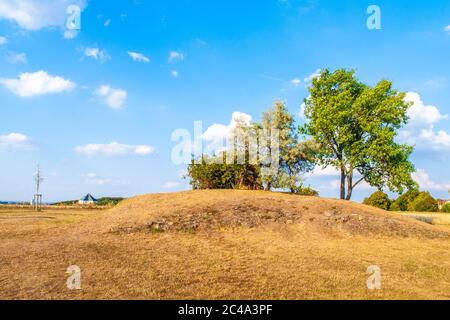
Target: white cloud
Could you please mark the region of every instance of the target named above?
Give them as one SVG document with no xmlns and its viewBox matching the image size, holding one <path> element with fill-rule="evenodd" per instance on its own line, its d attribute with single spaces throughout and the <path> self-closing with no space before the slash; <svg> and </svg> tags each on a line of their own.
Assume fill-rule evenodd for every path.
<svg viewBox="0 0 450 320">
<path fill-rule="evenodd" d="M 119 156 L 136 155 L 143 156 L 152 154 L 156 151 L 153 147 L 145 145 L 132 145 L 120 144 L 116 142 L 112 142 L 108 144 L 88 144 L 84 146 L 79 146 L 74 149 L 77 153 L 88 156 L 94 156 L 98 155 L 105 156 Z"/>
<path fill-rule="evenodd" d="M 111 20 L 109 19 L 108 19 L 104 22 L 104 26 L 107 27 L 111 24 Z"/>
<path fill-rule="evenodd" d="M 251 124 L 252 118 L 250 115 L 240 112 L 235 112 L 232 114 L 232 118 L 229 125 L 214 124 L 207 129 L 202 136 L 203 139 L 209 141 L 221 141 L 227 138 L 233 129 L 237 127 L 239 123 L 246 126 Z"/>
<path fill-rule="evenodd" d="M 128 54 L 134 61 L 148 63 L 150 62 L 150 59 L 143 54 L 141 53 L 136 52 L 128 51 Z"/>
<path fill-rule="evenodd" d="M 450 35 L 450 25 L 449 25 L 445 27 L 444 30 L 446 32 Z"/>
<path fill-rule="evenodd" d="M 12 53 L 7 56 L 7 61 L 10 63 L 14 64 L 19 63 L 23 63 L 23 64 L 27 63 L 27 55 L 24 53 Z"/>
<path fill-rule="evenodd" d="M 112 59 L 111 58 L 108 54 L 105 49 L 101 49 L 96 47 L 86 47 L 84 50 L 84 55 L 87 57 L 89 57 L 99 61 L 103 63 L 104 62 L 105 62 Z"/>
<path fill-rule="evenodd" d="M 168 189 L 172 189 L 177 187 L 181 184 L 178 182 L 173 181 L 169 181 L 164 184 L 164 188 Z"/>
<path fill-rule="evenodd" d="M 69 5 L 78 5 L 82 11 L 86 5 L 86 0 L 2 0 L 0 3 L 0 19 L 3 19 L 15 22 L 23 29 L 33 31 L 39 30 L 43 28 L 56 26 L 61 27 L 65 25 L 67 18 L 66 10 Z"/>
<path fill-rule="evenodd" d="M 428 129 L 424 129 L 421 131 L 420 138 L 429 143 L 434 149 L 439 150 L 450 150 L 450 136 L 446 131 L 442 130 L 441 130 L 437 132 L 434 131 L 434 127 L 433 126 Z"/>
<path fill-rule="evenodd" d="M 6 37 L 2 36 L 0 36 L 0 45 L 5 45 L 8 41 Z"/>
<path fill-rule="evenodd" d="M 176 51 L 171 51 L 169 54 L 169 63 L 171 63 L 177 60 L 181 61 L 185 59 L 185 58 L 184 54 Z"/>
<path fill-rule="evenodd" d="M 408 92 L 405 98 L 405 101 L 413 103 L 407 112 L 410 119 L 406 127 L 400 131 L 399 136 L 401 141 L 412 145 L 416 145 L 418 148 L 440 150 L 450 150 L 450 135 L 444 130 L 435 131 L 435 124 L 443 120 L 448 119 L 448 114 L 442 115 L 438 108 L 434 106 L 424 104 L 419 94 L 412 92 Z"/>
<path fill-rule="evenodd" d="M 417 182 L 422 190 L 430 190 L 441 191 L 445 191 L 450 189 L 450 181 L 445 183 L 438 183 L 433 181 L 425 170 L 419 168 L 416 172 L 412 174 L 412 178 Z"/>
<path fill-rule="evenodd" d="M 77 37 L 79 33 L 79 31 L 77 30 L 65 30 L 63 34 L 63 37 L 66 39 L 73 39 Z"/>
<path fill-rule="evenodd" d="M 4 87 L 20 97 L 29 97 L 53 93 L 58 93 L 72 90 L 76 87 L 76 83 L 58 76 L 52 76 L 43 70 L 33 73 L 22 73 L 18 79 L 0 79 L 0 82 Z"/>
<path fill-rule="evenodd" d="M 33 148 L 33 144 L 32 139 L 28 137 L 25 135 L 18 133 L 9 133 L 11 134 L 4 135 L 0 135 L 0 150 L 29 150 Z"/>
<path fill-rule="evenodd" d="M 95 95 L 102 100 L 103 103 L 114 109 L 120 109 L 123 105 L 125 102 L 127 98 L 127 93 L 125 90 L 121 89 L 114 89 L 112 88 L 108 85 L 101 85 L 94 93 Z"/>
<path fill-rule="evenodd" d="M 301 84 L 301 80 L 297 78 L 295 78 L 291 80 L 291 84 L 294 86 L 299 86 Z"/>
<path fill-rule="evenodd" d="M 321 69 L 318 69 L 310 75 L 305 78 L 304 77 L 304 82 L 307 83 L 311 83 L 313 79 L 320 77 L 321 73 Z"/>
<path fill-rule="evenodd" d="M 173 70 L 170 72 L 173 77 L 177 78 L 179 75 L 178 71 L 177 70 Z"/>
<path fill-rule="evenodd" d="M 408 110 L 408 115 L 410 119 L 409 122 L 414 125 L 427 124 L 433 124 L 442 120 L 448 118 L 448 115 L 442 115 L 437 107 L 429 105 L 425 105 L 421 98 L 419 94 L 414 92 L 408 92 L 405 97 L 405 101 L 413 104 Z"/>
</svg>

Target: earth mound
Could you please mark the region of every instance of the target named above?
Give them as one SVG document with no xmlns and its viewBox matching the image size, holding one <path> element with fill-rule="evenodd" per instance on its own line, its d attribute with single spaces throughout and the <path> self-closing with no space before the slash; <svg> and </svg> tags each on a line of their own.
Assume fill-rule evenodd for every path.
<svg viewBox="0 0 450 320">
<path fill-rule="evenodd" d="M 113 209 L 105 226 L 109 232 L 114 233 L 207 232 L 218 230 L 240 228 L 255 228 L 266 225 L 300 225 L 321 232 L 331 232 L 340 235 L 386 236 L 440 238 L 449 238 L 449 233 L 438 227 L 378 209 L 350 202 L 314 197 L 307 197 L 278 193 L 256 191 L 208 190 L 206 191 L 194 191 L 166 194 L 156 194 L 139 196 L 126 200 Z"/>
</svg>

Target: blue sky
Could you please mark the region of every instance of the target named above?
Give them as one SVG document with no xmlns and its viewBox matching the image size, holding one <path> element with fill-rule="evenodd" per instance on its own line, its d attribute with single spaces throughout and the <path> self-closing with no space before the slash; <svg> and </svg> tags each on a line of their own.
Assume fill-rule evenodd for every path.
<svg viewBox="0 0 450 320">
<path fill-rule="evenodd" d="M 29 200 L 33 193 L 33 175 L 37 162 L 41 165 L 45 179 L 42 189 L 45 201 L 76 199 L 89 192 L 96 196 L 131 196 L 136 194 L 185 190 L 188 182 L 179 178 L 185 168 L 172 163 L 171 152 L 176 143 L 171 140 L 171 133 L 179 127 L 193 131 L 194 121 L 203 121 L 204 130 L 215 124 L 228 126 L 234 111 L 244 113 L 256 120 L 277 98 L 285 101 L 299 124 L 303 121 L 300 111 L 302 100 L 307 97 L 308 78 L 320 68 L 354 68 L 363 81 L 371 85 L 383 78 L 392 79 L 395 87 L 406 92 L 414 105 L 410 111 L 411 122 L 401 133 L 399 139 L 417 146 L 412 159 L 418 170 L 414 177 L 424 189 L 432 192 L 434 196 L 447 198 L 450 187 L 450 78 L 450 4 L 447 0 L 413 1 L 344 1 L 301 0 L 215 1 L 75 0 L 0 0 L 0 200 Z M 317 169 L 306 183 L 319 190 L 324 197 L 338 197 L 335 170 Z M 81 31 L 68 31 L 66 9 L 71 3 L 81 7 Z M 368 30 L 366 8 L 375 3 L 381 10 L 381 30 Z M 360 200 L 373 190 L 363 185 L 356 191 L 355 200 Z"/>
</svg>

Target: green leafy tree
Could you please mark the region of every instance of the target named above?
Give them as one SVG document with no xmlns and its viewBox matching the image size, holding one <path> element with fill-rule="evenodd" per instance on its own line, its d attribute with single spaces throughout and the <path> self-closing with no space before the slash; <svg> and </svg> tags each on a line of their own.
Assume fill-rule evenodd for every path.
<svg viewBox="0 0 450 320">
<path fill-rule="evenodd" d="M 419 194 L 420 193 L 418 189 L 410 189 L 405 193 L 400 196 L 392 203 L 390 211 L 408 211 L 409 206 Z"/>
<path fill-rule="evenodd" d="M 442 206 L 442 210 L 441 211 L 445 213 L 450 213 L 450 203 L 447 203 Z"/>
<path fill-rule="evenodd" d="M 425 212 L 437 212 L 439 208 L 438 201 L 432 197 L 430 193 L 428 192 L 422 192 L 409 204 L 408 211 Z"/>
<path fill-rule="evenodd" d="M 370 197 L 366 198 L 363 203 L 367 205 L 375 207 L 386 210 L 389 210 L 392 202 L 387 194 L 381 191 L 376 191 L 378 192 L 373 193 Z"/>
<path fill-rule="evenodd" d="M 340 69 L 333 72 L 322 70 L 320 77 L 314 78 L 309 89 L 310 97 L 305 100 L 305 115 L 308 121 L 301 129 L 302 133 L 312 136 L 319 147 L 317 161 L 320 166 L 333 166 L 341 172 L 340 185 L 340 198 L 350 200 L 355 187 L 363 181 L 381 190 L 386 187 L 391 191 L 401 193 L 405 188 L 409 188 L 415 185 L 410 174 L 415 170 L 409 159 L 413 148 L 403 144 L 399 144 L 394 141 L 398 131 L 408 121 L 407 112 L 410 105 L 404 101 L 405 94 L 392 89 L 392 82 L 383 79 L 373 87 L 364 84 L 355 77 L 355 72 L 351 70 Z M 356 172 L 362 177 L 355 181 Z"/>
<path fill-rule="evenodd" d="M 263 113 L 262 121 L 259 127 L 270 135 L 273 129 L 278 130 L 279 136 L 279 150 L 280 154 L 279 169 L 278 173 L 272 175 L 268 175 L 263 178 L 266 190 L 271 190 L 272 188 L 287 189 L 294 193 L 301 184 L 300 174 L 312 170 L 314 166 L 315 144 L 311 141 L 300 141 L 297 129 L 294 120 L 294 116 L 289 113 L 284 103 L 280 101 L 276 101 L 273 107 L 267 111 Z M 273 152 L 268 145 L 269 152 Z"/>
</svg>

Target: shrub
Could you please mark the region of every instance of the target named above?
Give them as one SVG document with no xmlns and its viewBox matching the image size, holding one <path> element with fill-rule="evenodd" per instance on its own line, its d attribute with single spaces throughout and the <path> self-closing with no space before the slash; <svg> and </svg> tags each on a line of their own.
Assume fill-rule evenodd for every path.
<svg viewBox="0 0 450 320">
<path fill-rule="evenodd" d="M 194 160 L 188 167 L 187 178 L 190 178 L 190 184 L 194 190 L 213 189 L 234 189 L 257 190 L 263 189 L 262 188 L 260 173 L 260 168 L 256 166 L 248 164 L 226 164 L 224 158 L 221 164 L 217 158 L 210 158 L 203 156 L 200 163 L 194 163 Z"/>
<path fill-rule="evenodd" d="M 447 204 L 444 204 L 442 208 L 442 212 L 446 213 L 450 213 L 450 203 L 445 203 Z"/>
<path fill-rule="evenodd" d="M 438 201 L 431 196 L 429 192 L 422 192 L 409 204 L 408 209 L 409 211 L 424 212 L 437 212 L 439 207 L 438 205 Z"/>
<path fill-rule="evenodd" d="M 391 205 L 391 201 L 388 196 L 388 195 L 381 191 L 376 191 L 378 192 L 373 193 L 370 197 L 365 199 L 363 203 L 367 205 L 368 205 L 386 210 L 390 210 L 389 209 Z"/>
<path fill-rule="evenodd" d="M 98 199 L 96 205 L 103 206 L 114 206 L 118 204 L 120 202 L 124 200 L 124 198 L 118 197 L 106 197 Z"/>
<path fill-rule="evenodd" d="M 392 204 L 390 210 L 393 211 L 408 211 L 409 204 L 419 195 L 419 191 L 415 189 L 411 189 L 396 199 Z"/>
<path fill-rule="evenodd" d="M 299 186 L 295 188 L 295 192 L 294 193 L 298 195 L 307 196 L 318 196 L 319 194 L 319 192 L 315 190 L 310 187 L 307 187 Z"/>
</svg>

